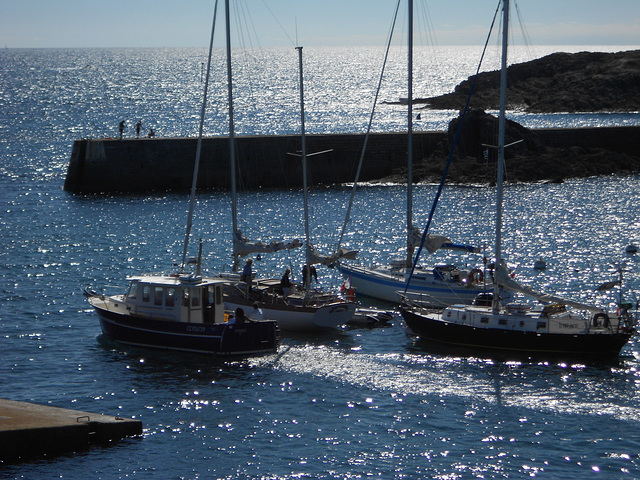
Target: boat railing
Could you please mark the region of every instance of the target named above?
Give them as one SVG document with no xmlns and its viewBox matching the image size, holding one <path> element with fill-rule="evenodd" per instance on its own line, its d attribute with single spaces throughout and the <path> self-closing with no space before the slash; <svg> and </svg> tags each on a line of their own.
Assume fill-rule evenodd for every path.
<svg viewBox="0 0 640 480">
<path fill-rule="evenodd" d="M 122 286 L 110 285 L 104 285 L 100 287 L 99 291 L 96 291 L 89 287 L 86 287 L 83 291 L 84 296 L 88 297 L 95 296 L 114 296 L 108 293 L 107 290 L 112 291 L 115 293 L 121 294 Z"/>
<path fill-rule="evenodd" d="M 637 324 L 637 318 L 635 318 L 634 314 L 625 309 L 621 309 L 615 314 L 608 314 L 604 312 L 596 313 L 591 316 L 588 327 L 589 332 L 598 333 L 605 331 L 613 333 L 618 333 L 633 332 Z"/>
<path fill-rule="evenodd" d="M 408 307 L 414 307 L 431 310 L 443 310 L 447 305 L 439 301 L 429 294 L 413 292 L 396 291 L 401 304 Z"/>
</svg>

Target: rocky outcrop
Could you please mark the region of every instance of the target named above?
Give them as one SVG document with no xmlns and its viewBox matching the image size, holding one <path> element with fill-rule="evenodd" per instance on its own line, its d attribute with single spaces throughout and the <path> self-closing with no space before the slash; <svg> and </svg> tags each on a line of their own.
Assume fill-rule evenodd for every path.
<svg viewBox="0 0 640 480">
<path fill-rule="evenodd" d="M 559 181 L 570 178 L 617 174 L 627 174 L 640 172 L 640 154 L 635 154 L 632 146 L 628 149 L 621 141 L 606 143 L 602 137 L 598 143 L 589 144 L 580 137 L 571 138 L 571 134 L 581 129 L 557 131 L 563 140 L 552 144 L 553 131 L 530 130 L 513 121 L 506 120 L 505 144 L 510 145 L 505 151 L 505 180 L 512 182 Z M 448 175 L 448 181 L 456 183 L 494 183 L 496 178 L 496 149 L 492 147 L 497 143 L 498 119 L 482 110 L 471 110 L 465 119 Z M 457 118 L 450 122 L 447 137 L 438 148 L 414 166 L 414 182 L 439 182 L 461 118 Z"/>
<path fill-rule="evenodd" d="M 555 53 L 529 62 L 508 66 L 508 91 L 507 100 L 509 109 L 519 109 L 534 113 L 573 112 L 627 112 L 640 110 L 640 49 L 615 53 L 585 52 L 571 54 L 567 53 Z M 481 73 L 478 77 L 474 94 L 471 101 L 471 108 L 497 109 L 499 105 L 499 71 Z M 454 92 L 437 97 L 416 100 L 416 103 L 426 103 L 428 108 L 462 110 L 474 79 L 470 77 L 455 88 Z"/>
</svg>

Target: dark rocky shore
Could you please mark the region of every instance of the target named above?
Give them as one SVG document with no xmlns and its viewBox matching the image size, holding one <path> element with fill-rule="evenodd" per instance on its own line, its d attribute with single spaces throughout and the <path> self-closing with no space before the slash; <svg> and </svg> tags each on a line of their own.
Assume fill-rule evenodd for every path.
<svg viewBox="0 0 640 480">
<path fill-rule="evenodd" d="M 508 71 L 508 108 L 537 113 L 570 112 L 634 112 L 640 110 L 640 50 L 613 53 L 555 53 L 533 61 L 509 66 Z M 542 140 L 539 134 L 511 121 L 507 121 L 506 144 L 521 141 L 506 150 L 506 179 L 513 182 L 560 181 L 566 178 L 616 174 L 640 173 L 640 153 L 633 138 L 621 139 L 621 145 L 587 145 L 579 141 L 568 147 L 549 144 L 548 139 Z M 496 143 L 498 119 L 485 113 L 483 109 L 499 109 L 499 71 L 479 74 L 459 144 L 449 171 L 448 180 L 457 183 L 491 183 L 495 177 L 495 150 L 485 147 Z M 450 123 L 446 141 L 414 167 L 414 181 L 439 181 L 460 120 L 457 118 Z M 415 100 L 416 104 L 425 103 L 427 108 L 442 109 L 463 109 L 473 81 L 471 76 L 455 88 L 454 92 L 437 97 Z M 406 170 L 384 180 L 406 178 Z"/>
<path fill-rule="evenodd" d="M 556 53 L 528 62 L 508 66 L 508 85 L 507 108 L 522 110 L 533 113 L 576 112 L 631 112 L 640 111 L 640 50 L 612 53 L 590 52 L 571 53 Z M 479 73 L 470 108 L 497 109 L 499 105 L 499 71 Z M 415 100 L 416 103 L 425 103 L 428 108 L 460 110 L 465 104 L 470 89 L 474 79 L 470 77 L 455 88 L 454 92 L 436 97 Z"/>
<path fill-rule="evenodd" d="M 640 172 L 640 152 L 637 148 L 637 131 L 629 130 L 629 135 L 610 142 L 602 141 L 593 144 L 578 139 L 573 142 L 563 141 L 561 146 L 557 146 L 550 140 L 551 132 L 544 132 L 528 129 L 515 122 L 506 120 L 506 145 L 514 144 L 505 149 L 505 179 L 510 182 L 560 181 L 571 178 L 617 174 L 631 174 Z M 487 146 L 496 144 L 498 125 L 497 118 L 480 110 L 472 110 L 467 114 L 447 178 L 450 183 L 493 183 L 496 177 L 496 149 Z M 460 119 L 450 121 L 448 135 L 439 147 L 428 156 L 414 165 L 414 182 L 438 182 L 442 176 Z M 558 135 L 569 135 L 568 131 L 558 130 Z"/>
</svg>

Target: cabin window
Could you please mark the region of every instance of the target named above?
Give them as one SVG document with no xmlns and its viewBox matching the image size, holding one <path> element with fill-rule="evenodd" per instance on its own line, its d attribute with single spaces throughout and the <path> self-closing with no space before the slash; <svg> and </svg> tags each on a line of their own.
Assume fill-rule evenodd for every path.
<svg viewBox="0 0 640 480">
<path fill-rule="evenodd" d="M 176 289 L 174 288 L 168 288 L 166 292 L 165 303 L 166 307 L 173 307 L 175 304 Z"/>
<path fill-rule="evenodd" d="M 163 295 L 164 291 L 163 287 L 157 286 L 155 287 L 154 288 L 154 305 L 158 306 L 162 306 L 163 304 Z"/>
<path fill-rule="evenodd" d="M 195 307 L 199 307 L 200 305 L 200 289 L 193 289 L 192 294 L 192 306 Z"/>
<path fill-rule="evenodd" d="M 480 322 L 486 324 L 488 324 L 489 320 L 487 317 L 481 317 L 481 318 Z"/>
<path fill-rule="evenodd" d="M 138 284 L 137 280 L 136 282 L 132 282 L 129 287 L 129 289 L 127 293 L 127 297 L 132 299 L 136 298 Z"/>
<path fill-rule="evenodd" d="M 500 324 L 498 325 L 507 325 L 507 319 L 501 318 L 498 323 Z"/>
<path fill-rule="evenodd" d="M 189 289 L 184 288 L 182 295 L 182 305 L 186 307 L 190 306 L 189 305 Z"/>
<path fill-rule="evenodd" d="M 142 291 L 142 298 L 143 302 L 149 302 L 150 298 L 151 288 L 149 285 L 144 285 Z"/>
<path fill-rule="evenodd" d="M 222 299 L 222 291 L 221 287 L 217 286 L 218 287 L 215 287 L 216 300 L 216 304 L 218 305 L 222 304 L 223 300 Z"/>
<path fill-rule="evenodd" d="M 206 292 L 207 296 L 207 303 L 205 303 L 209 306 L 214 304 L 214 299 L 215 301 L 214 294 L 214 288 L 216 288 L 212 285 L 209 285 L 207 288 Z"/>
<path fill-rule="evenodd" d="M 545 329 L 547 324 L 545 323 L 547 322 L 538 322 L 537 325 L 537 329 Z"/>
</svg>

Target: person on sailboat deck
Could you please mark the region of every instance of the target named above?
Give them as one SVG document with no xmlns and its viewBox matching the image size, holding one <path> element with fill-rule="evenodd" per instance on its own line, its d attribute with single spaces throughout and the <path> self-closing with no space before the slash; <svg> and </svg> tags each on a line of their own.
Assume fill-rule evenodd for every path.
<svg viewBox="0 0 640 480">
<path fill-rule="evenodd" d="M 311 284 L 312 278 L 315 278 L 316 284 L 318 283 L 317 273 L 316 268 L 312 265 L 308 265 L 304 264 L 302 271 L 303 282 L 303 286 L 305 290 L 309 288 Z"/>
<path fill-rule="evenodd" d="M 257 302 L 254 302 L 252 311 L 249 315 L 249 319 L 253 320 L 254 321 L 259 321 L 263 320 L 263 313 L 259 306 Z"/>
<path fill-rule="evenodd" d="M 247 259 L 241 275 L 240 280 L 245 282 L 247 287 L 247 294 L 250 292 L 253 272 L 252 271 L 252 259 Z"/>
<path fill-rule="evenodd" d="M 290 279 L 289 276 L 291 272 L 292 271 L 288 268 L 287 268 L 280 281 L 280 286 L 284 297 L 287 297 L 291 292 L 291 288 L 292 284 Z"/>
<path fill-rule="evenodd" d="M 235 311 L 235 314 L 233 323 L 238 324 L 240 325 L 245 323 L 246 319 L 244 311 L 241 307 L 237 307 Z"/>
</svg>

